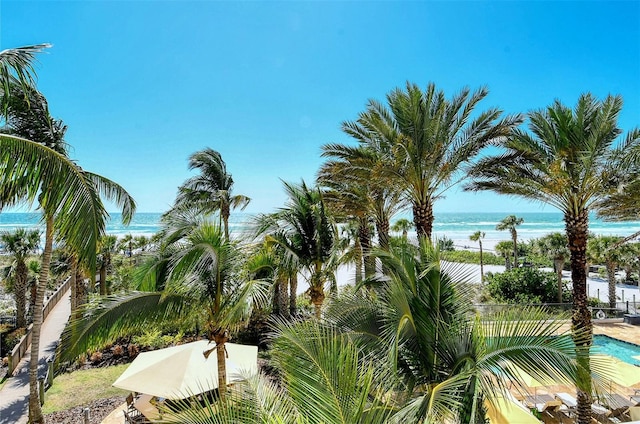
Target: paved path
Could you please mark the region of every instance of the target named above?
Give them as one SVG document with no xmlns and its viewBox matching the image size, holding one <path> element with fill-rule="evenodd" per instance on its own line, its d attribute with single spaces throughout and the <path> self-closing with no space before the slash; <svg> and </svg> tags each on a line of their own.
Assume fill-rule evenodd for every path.
<svg viewBox="0 0 640 424">
<path fill-rule="evenodd" d="M 27 353 L 14 372 L 13 376 L 8 379 L 0 391 L 0 424 L 26 424 L 28 419 L 29 379 L 28 373 L 30 353 Z M 48 316 L 43 324 L 41 332 L 39 355 L 39 367 L 38 374 L 43 377 L 46 373 L 46 359 L 54 353 L 57 343 L 70 315 L 70 289 L 60 300 Z"/>
</svg>

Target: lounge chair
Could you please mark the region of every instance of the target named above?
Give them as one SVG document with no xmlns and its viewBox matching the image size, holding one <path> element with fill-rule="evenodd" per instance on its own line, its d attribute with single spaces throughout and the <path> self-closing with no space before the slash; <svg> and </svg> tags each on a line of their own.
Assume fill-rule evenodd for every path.
<svg viewBox="0 0 640 424">
<path fill-rule="evenodd" d="M 628 411 L 630 417 L 632 421 L 640 421 L 640 407 L 638 406 L 633 406 L 635 407 L 630 407 Z"/>
<path fill-rule="evenodd" d="M 544 403 L 536 403 L 535 408 L 539 411 L 537 412 L 543 413 L 547 411 L 554 411 L 558 410 L 562 406 L 562 402 L 559 400 L 552 400 L 554 399 L 547 401 Z"/>
</svg>

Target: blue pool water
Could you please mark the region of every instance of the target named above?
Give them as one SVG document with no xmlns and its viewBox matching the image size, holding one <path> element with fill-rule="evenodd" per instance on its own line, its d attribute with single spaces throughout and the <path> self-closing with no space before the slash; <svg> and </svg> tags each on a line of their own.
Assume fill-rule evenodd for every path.
<svg viewBox="0 0 640 424">
<path fill-rule="evenodd" d="M 633 356 L 640 356 L 640 346 L 638 345 L 612 338 L 605 335 L 594 335 L 594 348 L 592 349 L 592 353 L 598 353 L 610 355 L 628 363 L 640 366 L 640 361 Z"/>
</svg>

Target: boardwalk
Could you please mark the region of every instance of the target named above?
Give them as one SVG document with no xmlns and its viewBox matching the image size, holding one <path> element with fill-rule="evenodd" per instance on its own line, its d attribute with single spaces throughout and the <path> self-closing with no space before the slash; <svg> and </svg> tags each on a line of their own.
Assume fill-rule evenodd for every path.
<svg viewBox="0 0 640 424">
<path fill-rule="evenodd" d="M 20 363 L 14 372 L 14 376 L 8 379 L 6 383 L 0 391 L 0 424 L 25 424 L 28 420 L 29 381 L 28 368 L 30 356 L 29 352 Z M 46 358 L 53 354 L 57 343 L 70 315 L 70 289 L 58 303 L 51 312 L 43 324 L 41 334 L 39 356 L 39 375 L 43 377 L 46 373 Z"/>
</svg>

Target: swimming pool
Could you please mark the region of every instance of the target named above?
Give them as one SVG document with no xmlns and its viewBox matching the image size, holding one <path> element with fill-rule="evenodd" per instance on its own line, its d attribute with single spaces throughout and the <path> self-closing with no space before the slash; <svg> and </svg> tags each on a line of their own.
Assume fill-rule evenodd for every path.
<svg viewBox="0 0 640 424">
<path fill-rule="evenodd" d="M 604 335 L 594 335 L 593 340 L 594 340 L 592 353 L 599 353 L 613 356 L 623 361 L 631 364 L 640 366 L 640 360 L 633 356 L 640 356 L 640 346 L 635 344 L 620 340 Z"/>
</svg>

